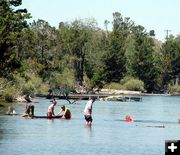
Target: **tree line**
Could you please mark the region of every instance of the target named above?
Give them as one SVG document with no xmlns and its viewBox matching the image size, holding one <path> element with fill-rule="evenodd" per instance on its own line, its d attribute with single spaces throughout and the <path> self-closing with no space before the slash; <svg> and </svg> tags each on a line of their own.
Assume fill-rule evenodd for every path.
<svg viewBox="0 0 180 155">
<path fill-rule="evenodd" d="M 31 18 L 31 14 L 25 9 L 18 9 L 23 0 L 0 0 L 0 96 L 8 95 L 13 92 L 15 96 L 20 94 L 33 93 L 31 92 L 41 93 L 53 87 L 59 87 L 63 88 L 74 89 L 79 86 L 83 86 L 90 89 L 95 88 L 112 88 L 134 90 L 145 91 L 149 93 L 158 93 L 170 91 L 176 92 L 180 91 L 179 85 L 180 69 L 180 36 L 175 37 L 171 35 L 163 42 L 156 39 L 154 30 L 147 32 L 143 26 L 137 25 L 129 17 L 125 17 L 119 12 L 112 13 L 112 22 L 105 20 L 104 29 L 97 27 L 97 21 L 93 18 L 84 20 L 78 19 L 71 22 L 60 22 L 58 28 L 53 27 L 46 21 L 42 19 L 28 23 L 27 20 Z M 107 29 L 112 25 L 112 30 Z"/>
</svg>

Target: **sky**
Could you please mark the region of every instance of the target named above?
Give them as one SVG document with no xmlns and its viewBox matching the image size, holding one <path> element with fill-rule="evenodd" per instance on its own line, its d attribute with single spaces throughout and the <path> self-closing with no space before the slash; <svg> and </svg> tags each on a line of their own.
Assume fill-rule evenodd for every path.
<svg viewBox="0 0 180 155">
<path fill-rule="evenodd" d="M 180 0 L 22 0 L 21 8 L 26 8 L 32 16 L 31 20 L 35 20 L 42 19 L 48 22 L 52 26 L 58 27 L 60 22 L 71 22 L 77 19 L 82 19 L 92 18 L 96 19 L 99 28 L 104 28 L 104 21 L 107 20 L 112 22 L 113 18 L 112 14 L 115 12 L 120 12 L 123 17 L 130 17 L 131 20 L 135 22 L 136 25 L 143 25 L 148 33 L 151 30 L 155 30 L 156 38 L 163 42 L 167 34 L 167 29 L 169 33 L 175 36 L 180 35 Z"/>
</svg>

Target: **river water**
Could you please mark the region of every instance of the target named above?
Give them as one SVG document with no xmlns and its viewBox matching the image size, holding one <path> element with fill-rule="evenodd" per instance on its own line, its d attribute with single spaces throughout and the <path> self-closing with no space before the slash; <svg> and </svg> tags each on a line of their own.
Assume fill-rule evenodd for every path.
<svg viewBox="0 0 180 155">
<path fill-rule="evenodd" d="M 52 120 L 44 119 L 30 119 L 24 118 L 19 115 L 13 116 L 2 115 L 8 109 L 4 108 L 0 108 L 0 155 L 80 155 L 139 155 L 165 155 L 165 140 L 176 140 L 180 139 L 180 126 L 177 122 L 177 119 L 180 118 L 180 97 L 160 96 L 142 96 L 142 102 L 126 102 L 104 101 L 95 101 L 93 108 L 93 123 L 91 127 L 86 126 L 83 114 L 83 110 L 87 101 L 83 100 L 76 103 L 78 104 L 70 104 L 65 100 L 61 100 L 57 99 L 58 105 L 65 104 L 72 111 L 72 119 L 68 120 L 56 119 Z M 46 115 L 47 109 L 51 101 L 44 98 L 35 98 L 34 101 L 39 103 L 34 103 L 35 107 L 35 115 Z M 14 105 L 18 114 L 22 114 L 24 109 L 23 103 Z M 127 114 L 131 115 L 136 121 L 132 123 L 128 123 L 124 122 L 124 118 Z M 56 106 L 55 113 L 59 112 L 61 106 Z M 165 126 L 165 128 L 161 128 L 161 126 Z"/>
</svg>

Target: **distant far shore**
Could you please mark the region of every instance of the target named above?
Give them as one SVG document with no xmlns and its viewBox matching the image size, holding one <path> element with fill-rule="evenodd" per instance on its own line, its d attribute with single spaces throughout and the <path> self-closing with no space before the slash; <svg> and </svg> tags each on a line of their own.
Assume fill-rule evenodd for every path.
<svg viewBox="0 0 180 155">
<path fill-rule="evenodd" d="M 156 93 L 158 94 L 152 93 L 146 93 L 138 91 L 121 90 L 107 89 L 101 89 L 100 91 L 96 91 L 93 93 L 69 93 L 68 96 L 69 99 L 73 98 L 72 99 L 80 97 L 78 98 L 88 98 L 90 96 L 100 97 L 117 96 L 172 96 L 176 95 L 176 96 L 180 95 L 180 94 L 160 94 Z M 53 96 L 58 97 L 62 99 L 65 97 L 65 96 L 53 94 L 49 95 L 45 94 L 38 94 L 35 96 L 40 97 L 46 97 L 50 96 L 49 97 Z"/>
</svg>

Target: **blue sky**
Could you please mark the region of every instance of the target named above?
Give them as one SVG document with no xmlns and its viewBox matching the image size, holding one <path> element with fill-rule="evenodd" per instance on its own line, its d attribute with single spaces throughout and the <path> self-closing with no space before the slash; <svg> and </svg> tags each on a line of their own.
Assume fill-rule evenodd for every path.
<svg viewBox="0 0 180 155">
<path fill-rule="evenodd" d="M 120 12 L 124 17 L 130 17 L 131 20 L 134 21 L 136 25 L 140 25 L 144 26 L 147 31 L 151 30 L 155 30 L 156 38 L 163 41 L 166 35 L 165 29 L 171 30 L 170 33 L 176 36 L 180 34 L 180 0 L 22 0 L 22 8 L 26 8 L 31 14 L 34 20 L 41 19 L 45 20 L 49 22 L 51 26 L 58 26 L 59 22 L 63 21 L 64 22 L 68 21 L 70 22 L 76 19 L 92 18 L 96 19 L 98 23 L 98 27 L 104 28 L 104 21 L 107 20 L 112 21 L 113 19 L 112 13 L 116 12 Z"/>
</svg>

